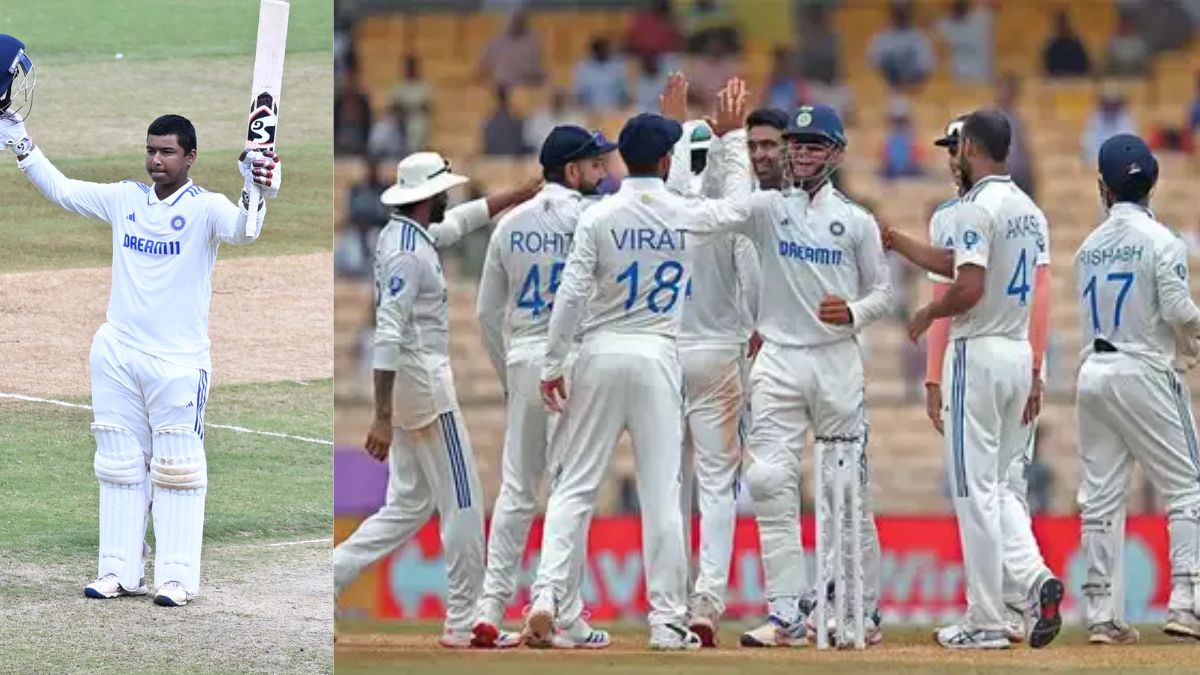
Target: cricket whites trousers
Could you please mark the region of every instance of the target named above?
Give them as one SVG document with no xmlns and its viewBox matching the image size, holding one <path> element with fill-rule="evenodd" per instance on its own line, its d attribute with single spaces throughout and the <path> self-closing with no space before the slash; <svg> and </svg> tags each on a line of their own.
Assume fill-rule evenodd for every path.
<svg viewBox="0 0 1200 675">
<path fill-rule="evenodd" d="M 682 380 L 675 340 L 661 336 L 594 333 L 584 338 L 572 370 L 573 377 L 568 390 L 566 420 L 568 439 L 551 472 L 551 489 L 543 535 L 542 555 L 533 593 L 552 592 L 559 607 L 578 590 L 569 587 L 578 580 L 574 560 L 584 549 L 597 494 L 618 439 L 624 430 L 630 433 L 634 452 L 638 497 L 641 509 L 643 562 L 652 625 L 683 622 L 686 614 L 686 556 L 680 502 L 682 427 Z M 575 619 L 560 612 L 557 617 L 561 626 Z"/>
</svg>

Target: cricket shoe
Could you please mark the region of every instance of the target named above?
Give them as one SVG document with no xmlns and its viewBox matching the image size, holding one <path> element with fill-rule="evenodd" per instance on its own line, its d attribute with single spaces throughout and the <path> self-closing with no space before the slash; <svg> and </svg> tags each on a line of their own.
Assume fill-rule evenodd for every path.
<svg viewBox="0 0 1200 675">
<path fill-rule="evenodd" d="M 448 649 L 467 649 L 472 647 L 474 636 L 471 631 L 452 629 L 449 628 L 444 630 L 439 639 L 439 645 Z"/>
<path fill-rule="evenodd" d="M 83 588 L 85 597 L 96 599 L 110 599 L 123 596 L 139 596 L 148 594 L 148 589 L 144 577 L 139 582 L 138 587 L 131 589 L 127 589 L 122 586 L 116 574 L 105 574 Z"/>
<path fill-rule="evenodd" d="M 1173 637 L 1200 640 L 1200 618 L 1193 612 L 1182 610 L 1170 610 L 1163 631 Z"/>
<path fill-rule="evenodd" d="M 754 648 L 781 647 L 802 647 L 808 644 L 807 633 L 807 628 L 803 619 L 798 619 L 793 622 L 788 622 L 772 613 L 764 624 L 742 634 L 740 640 L 740 646 Z"/>
<path fill-rule="evenodd" d="M 712 648 L 717 646 L 718 631 L 717 622 L 720 612 L 710 596 L 703 594 L 693 596 L 689 612 L 688 629 L 700 637 L 702 646 Z"/>
<path fill-rule="evenodd" d="M 1088 631 L 1088 640 L 1089 644 L 1112 645 L 1120 645 L 1135 644 L 1140 641 L 1140 635 L 1136 628 L 1123 622 L 1109 621 L 1089 626 Z"/>
<path fill-rule="evenodd" d="M 1007 649 L 1011 647 L 1011 643 L 1007 637 L 1004 630 L 969 629 L 959 625 L 952 625 L 940 628 L 934 632 L 934 639 L 942 647 L 954 650 L 976 650 Z"/>
<path fill-rule="evenodd" d="M 1005 632 L 1011 643 L 1022 643 L 1025 639 L 1027 628 L 1027 612 L 1018 605 L 1009 604 L 1005 604 L 1003 611 L 1003 618 L 1005 622 Z"/>
<path fill-rule="evenodd" d="M 471 632 L 472 636 L 470 646 L 479 649 L 506 649 L 520 646 L 523 637 L 519 634 L 501 630 L 497 625 L 486 620 L 481 620 L 476 623 Z"/>
<path fill-rule="evenodd" d="M 542 592 L 535 597 L 525 617 L 524 633 L 527 646 L 541 648 L 552 647 L 555 628 L 555 605 L 552 593 Z"/>
<path fill-rule="evenodd" d="M 551 638 L 551 646 L 556 649 L 602 649 L 611 645 L 610 633 L 604 630 L 592 628 L 587 622 L 585 618 L 581 616 L 569 625 L 558 629 Z"/>
<path fill-rule="evenodd" d="M 1029 632 L 1029 644 L 1031 648 L 1038 649 L 1045 647 L 1053 641 L 1060 632 L 1062 624 L 1060 608 L 1065 592 L 1064 585 L 1058 578 L 1051 576 L 1043 581 L 1039 586 L 1035 620 Z"/>
<path fill-rule="evenodd" d="M 652 624 L 649 645 L 650 650 L 663 651 L 685 651 L 698 650 L 702 647 L 700 637 L 683 626 L 675 623 Z"/>
<path fill-rule="evenodd" d="M 166 607 L 181 607 L 187 605 L 194 596 L 186 591 L 181 582 L 169 581 L 161 585 L 158 589 L 154 597 L 154 604 Z"/>
</svg>

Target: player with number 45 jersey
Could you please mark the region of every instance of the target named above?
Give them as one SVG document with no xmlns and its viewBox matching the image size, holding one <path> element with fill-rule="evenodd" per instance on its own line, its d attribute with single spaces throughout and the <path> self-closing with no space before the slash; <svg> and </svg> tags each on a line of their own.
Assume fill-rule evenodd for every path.
<svg viewBox="0 0 1200 675">
<path fill-rule="evenodd" d="M 1166 634 L 1200 640 L 1200 457 L 1189 389 L 1178 373 L 1182 360 L 1196 356 L 1195 344 L 1200 334 L 1200 310 L 1190 296 L 1187 249 L 1183 241 L 1157 220 L 1148 208 L 1149 195 L 1156 182 L 1159 165 L 1144 142 L 1129 133 L 1108 138 L 1099 151 L 1100 192 L 1109 217 L 1083 241 L 1074 262 L 1084 341 L 1077 381 L 1077 408 L 1082 476 L 1078 499 L 1082 514 L 1082 547 L 1088 563 L 1083 598 L 1091 643 L 1136 643 L 1138 631 L 1123 621 L 1120 589 L 1126 502 L 1134 460 L 1139 463 L 1167 506 L 1171 577 Z"/>
<path fill-rule="evenodd" d="M 558 288 L 578 219 L 606 175 L 606 155 L 618 147 L 600 135 L 572 125 L 554 127 L 541 146 L 540 160 L 547 183 L 533 199 L 513 209 L 501 219 L 491 236 L 479 290 L 477 308 L 485 345 L 505 390 L 507 409 L 500 492 L 492 512 L 485 580 L 473 634 L 478 646 L 489 646 L 498 637 L 505 608 L 515 594 L 519 565 L 536 507 L 538 486 L 561 438 L 558 416 L 544 408 L 538 391 L 554 294 Z M 560 615 L 568 620 L 544 642 L 533 646 L 603 648 L 609 644 L 607 632 L 593 629 L 580 617 L 583 608 L 577 592 L 564 600 Z M 582 575 L 585 551 L 577 549 L 572 569 Z"/>
<path fill-rule="evenodd" d="M 556 620 L 561 624 L 572 620 L 564 603 L 578 591 L 572 587 L 582 581 L 573 575 L 576 551 L 583 551 L 595 499 L 619 436 L 627 429 L 632 437 L 641 511 L 651 649 L 699 649 L 700 639 L 685 627 L 687 564 L 680 502 L 682 382 L 676 339 L 691 255 L 690 226 L 704 222 L 741 219 L 745 210 L 727 201 L 687 199 L 667 190 L 663 180 L 670 166 L 670 151 L 683 132 L 679 123 L 656 115 L 641 114 L 628 121 L 619 135 L 619 150 L 630 172 L 617 193 L 588 209 L 580 219 L 552 313 L 542 379 L 542 396 L 552 410 L 566 408 L 567 444 L 554 463 L 541 557 L 526 627 L 528 635 L 540 641 L 551 633 Z M 714 132 L 740 134 L 745 100 L 744 84 L 735 78 L 723 90 Z M 743 148 L 743 161 L 724 174 L 728 191 L 747 190 L 750 182 L 743 142 L 730 144 Z M 581 340 L 568 378 L 564 378 L 566 360 L 582 320 Z"/>
</svg>

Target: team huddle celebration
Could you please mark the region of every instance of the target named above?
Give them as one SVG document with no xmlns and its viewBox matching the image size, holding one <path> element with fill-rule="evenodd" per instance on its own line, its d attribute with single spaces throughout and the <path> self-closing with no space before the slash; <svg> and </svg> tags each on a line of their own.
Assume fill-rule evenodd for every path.
<svg viewBox="0 0 1200 675">
<path fill-rule="evenodd" d="M 447 209 L 447 190 L 469 182 L 435 151 L 409 154 L 381 199 L 393 215 L 378 239 L 374 268 L 377 326 L 373 355 L 375 412 L 365 450 L 390 468 L 386 504 L 335 549 L 335 581 L 340 591 L 368 565 L 406 544 L 435 512 L 445 553 L 447 587 L 442 647 L 605 649 L 610 634 L 589 624 L 581 593 L 589 523 L 618 438 L 628 432 L 634 453 L 651 650 L 689 650 L 715 646 L 729 578 L 737 492 L 749 491 L 757 525 L 768 610 L 760 625 L 740 634 L 741 647 L 869 647 L 885 641 L 886 619 L 879 610 L 881 551 L 870 498 L 871 454 L 860 331 L 889 312 L 895 297 L 884 255 L 892 250 L 929 274 L 933 299 L 908 318 L 908 338 L 928 341 L 929 418 L 941 435 L 964 562 L 967 608 L 958 621 L 937 628 L 932 639 L 950 650 L 1044 648 L 1060 634 L 1065 584 L 1046 566 L 1031 527 L 1026 478 L 1046 375 L 1043 362 L 1050 331 L 1050 239 L 1044 212 L 1008 175 L 1012 128 L 1003 111 L 984 107 L 947 120 L 943 135 L 926 141 L 943 152 L 954 184 L 931 218 L 927 239 L 878 224 L 872 213 L 837 190 L 830 179 L 854 144 L 834 107 L 748 108 L 749 92 L 741 79 L 728 79 L 711 110 L 689 110 L 687 77 L 676 71 L 660 95 L 660 111 L 630 117 L 614 139 L 572 124 L 554 127 L 539 147 L 543 181 L 522 185 Z M 1103 141 L 1095 168 L 1104 216 L 1073 255 L 1077 298 L 1085 340 L 1075 387 L 1079 437 L 1087 642 L 1136 644 L 1140 633 L 1122 617 L 1119 574 L 1130 471 L 1138 463 L 1166 502 L 1170 545 L 1171 588 L 1165 634 L 1200 640 L 1200 469 L 1188 388 L 1178 373 L 1199 353 L 1200 311 L 1190 297 L 1186 246 L 1151 210 L 1159 164 L 1144 140 L 1126 132 Z M 501 483 L 486 540 L 480 478 L 454 388 L 448 346 L 447 289 L 438 251 L 501 214 L 491 230 L 476 306 L 484 343 L 502 384 L 507 408 Z M 548 486 L 540 558 L 521 627 L 502 625 L 543 483 Z M 809 572 L 801 544 L 801 455 L 812 438 L 816 552 Z M 699 554 L 691 564 L 690 486 L 699 503 Z"/>
</svg>

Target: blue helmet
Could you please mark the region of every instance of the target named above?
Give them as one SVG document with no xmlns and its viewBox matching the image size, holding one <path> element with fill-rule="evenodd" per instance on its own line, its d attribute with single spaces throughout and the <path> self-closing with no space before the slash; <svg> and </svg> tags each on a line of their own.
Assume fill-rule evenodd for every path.
<svg viewBox="0 0 1200 675">
<path fill-rule="evenodd" d="M 787 126 L 783 133 L 783 137 L 813 137 L 825 139 L 844 149 L 847 144 L 847 139 L 841 119 L 836 110 L 828 105 L 820 104 L 811 106 L 807 105 L 799 107 L 789 118 Z"/>
<path fill-rule="evenodd" d="M 35 82 L 33 75 L 33 63 L 25 52 L 25 45 L 15 37 L 5 34 L 0 34 L 0 112 L 9 109 L 15 97 L 21 97 L 21 102 L 15 111 L 19 112 L 31 104 L 32 92 Z"/>
</svg>

